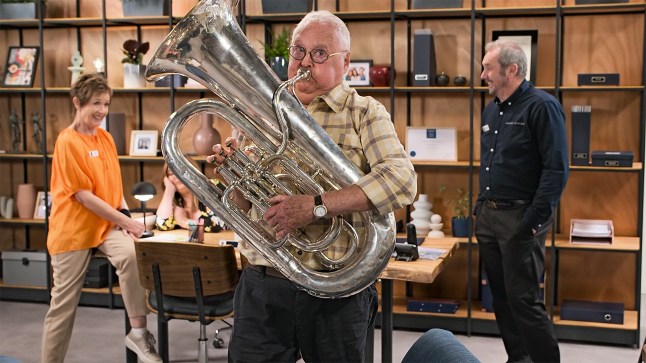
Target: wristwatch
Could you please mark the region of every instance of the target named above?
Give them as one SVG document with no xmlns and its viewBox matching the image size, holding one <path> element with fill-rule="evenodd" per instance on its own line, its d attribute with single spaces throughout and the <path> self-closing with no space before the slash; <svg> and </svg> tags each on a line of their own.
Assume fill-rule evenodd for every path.
<svg viewBox="0 0 646 363">
<path fill-rule="evenodd" d="M 313 211 L 314 216 L 318 219 L 323 218 L 327 215 L 327 209 L 325 205 L 323 203 L 321 195 L 318 195 L 314 197 L 314 199 L 315 205 Z"/>
</svg>

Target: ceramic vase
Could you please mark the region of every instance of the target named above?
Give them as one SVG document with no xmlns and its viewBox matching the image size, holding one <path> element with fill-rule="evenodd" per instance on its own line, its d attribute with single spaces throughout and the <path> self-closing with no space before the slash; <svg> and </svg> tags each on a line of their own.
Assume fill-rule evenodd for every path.
<svg viewBox="0 0 646 363">
<path fill-rule="evenodd" d="M 213 153 L 212 148 L 215 144 L 221 143 L 221 138 L 219 133 L 213 126 L 213 115 L 209 114 L 200 114 L 200 127 L 198 128 L 193 136 L 193 146 L 197 155 L 210 155 Z"/>
<path fill-rule="evenodd" d="M 14 201 L 13 198 L 8 198 L 4 196 L 3 196 L 1 197 L 0 198 L 0 214 L 3 218 L 7 219 L 11 219 L 13 216 Z"/>
<path fill-rule="evenodd" d="M 36 190 L 34 184 L 19 184 L 17 190 L 15 200 L 15 205 L 18 213 L 18 217 L 22 219 L 26 219 L 33 218 L 36 198 Z"/>
<path fill-rule="evenodd" d="M 283 57 L 276 56 L 278 57 L 273 57 L 269 59 L 269 64 L 271 68 L 276 74 L 280 79 L 282 81 L 286 81 L 288 76 L 288 60 Z"/>
<path fill-rule="evenodd" d="M 391 69 L 390 65 L 375 65 L 370 68 L 369 74 L 371 82 L 373 86 L 378 87 L 386 87 L 390 86 Z"/>
<path fill-rule="evenodd" d="M 416 233 L 418 237 L 426 237 L 430 230 L 431 217 L 433 214 L 431 210 L 433 204 L 428 200 L 428 195 L 424 194 L 420 194 L 417 201 L 412 204 L 415 209 L 410 215 L 412 219 L 410 223 L 414 224 L 416 228 Z"/>
<path fill-rule="evenodd" d="M 146 88 L 146 82 L 144 77 L 146 66 L 137 64 L 128 63 L 124 63 L 124 88 Z"/>
</svg>

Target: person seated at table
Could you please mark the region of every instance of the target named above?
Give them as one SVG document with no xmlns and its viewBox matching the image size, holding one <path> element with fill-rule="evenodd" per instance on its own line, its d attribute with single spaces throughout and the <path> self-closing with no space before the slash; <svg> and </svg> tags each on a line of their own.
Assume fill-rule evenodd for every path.
<svg viewBox="0 0 646 363">
<path fill-rule="evenodd" d="M 180 228 L 188 229 L 191 224 L 199 225 L 203 223 L 205 232 L 220 232 L 224 227 L 223 221 L 218 217 L 203 204 L 195 196 L 181 180 L 175 176 L 166 163 L 163 165 L 163 181 L 162 185 L 163 195 L 157 210 L 155 225 L 157 229 L 165 231 Z"/>
</svg>

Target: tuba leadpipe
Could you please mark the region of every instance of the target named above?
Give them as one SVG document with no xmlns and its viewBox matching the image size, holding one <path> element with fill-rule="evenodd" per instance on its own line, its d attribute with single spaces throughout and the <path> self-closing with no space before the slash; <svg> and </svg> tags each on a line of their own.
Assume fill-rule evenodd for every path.
<svg viewBox="0 0 646 363">
<path fill-rule="evenodd" d="M 300 72 L 292 79 L 282 83 L 255 51 L 236 22 L 231 0 L 202 0 L 177 24 L 164 40 L 147 66 L 146 77 L 149 81 L 173 74 L 181 74 L 199 82 L 221 99 L 202 99 L 189 102 L 170 115 L 162 133 L 162 152 L 171 170 L 198 198 L 287 278 L 300 288 L 315 296 L 326 298 L 337 298 L 353 295 L 376 281 L 388 262 L 394 247 L 395 238 L 393 214 L 381 215 L 375 211 L 359 213 L 363 230 L 359 232 L 341 216 L 328 219 L 326 230 L 314 239 L 300 230 L 293 231 L 286 237 L 279 240 L 262 220 L 262 214 L 269 206 L 267 200 L 278 194 L 306 194 L 313 195 L 350 186 L 365 174 L 348 159 L 337 145 L 310 115 L 293 93 L 294 83 L 309 76 L 309 71 Z M 200 113 L 215 114 L 227 121 L 255 146 L 244 150 L 238 149 L 217 169 L 223 180 L 215 185 L 182 154 L 179 144 L 181 130 L 193 116 Z M 310 269 L 291 253 L 295 249 L 312 253 L 320 264 L 334 271 L 323 272 Z M 232 192 L 244 194 L 260 214 L 260 218 L 252 218 L 232 201 Z M 348 251 L 339 259 L 326 256 L 326 248 L 337 240 L 341 234 L 348 240 Z"/>
</svg>

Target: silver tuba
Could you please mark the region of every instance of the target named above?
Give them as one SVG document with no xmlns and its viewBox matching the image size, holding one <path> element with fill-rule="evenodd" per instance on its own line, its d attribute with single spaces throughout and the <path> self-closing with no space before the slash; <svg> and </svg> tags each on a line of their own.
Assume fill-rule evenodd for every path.
<svg viewBox="0 0 646 363">
<path fill-rule="evenodd" d="M 300 71 L 296 77 L 281 84 L 276 76 L 250 45 L 235 19 L 231 0 L 202 0 L 180 21 L 162 43 L 147 67 L 146 78 L 150 80 L 172 74 L 181 74 L 189 77 L 211 90 L 222 100 L 202 99 L 187 103 L 169 117 L 162 134 L 162 152 L 171 170 L 198 198 L 287 278 L 312 295 L 324 298 L 338 298 L 353 295 L 374 283 L 388 262 L 394 247 L 394 218 L 392 213 L 384 216 L 374 211 L 361 213 L 361 233 L 340 216 L 326 220 L 320 235 L 312 237 L 303 229 L 291 233 L 279 240 L 261 218 L 269 206 L 266 200 L 278 194 L 317 194 L 351 185 L 364 175 L 343 153 L 317 122 L 313 120 L 293 92 L 294 83 L 309 77 L 309 70 Z M 202 112 L 217 114 L 226 120 L 255 146 L 242 150 L 238 149 L 218 169 L 223 181 L 217 185 L 210 181 L 182 155 L 179 146 L 179 136 L 183 127 L 192 116 Z M 232 192 L 243 194 L 255 207 L 261 217 L 252 217 L 232 202 Z M 325 250 L 341 236 L 348 241 L 348 252 L 339 258 L 331 258 Z M 317 271 L 307 267 L 291 251 L 302 251 L 310 254 L 330 272 Z"/>
</svg>

